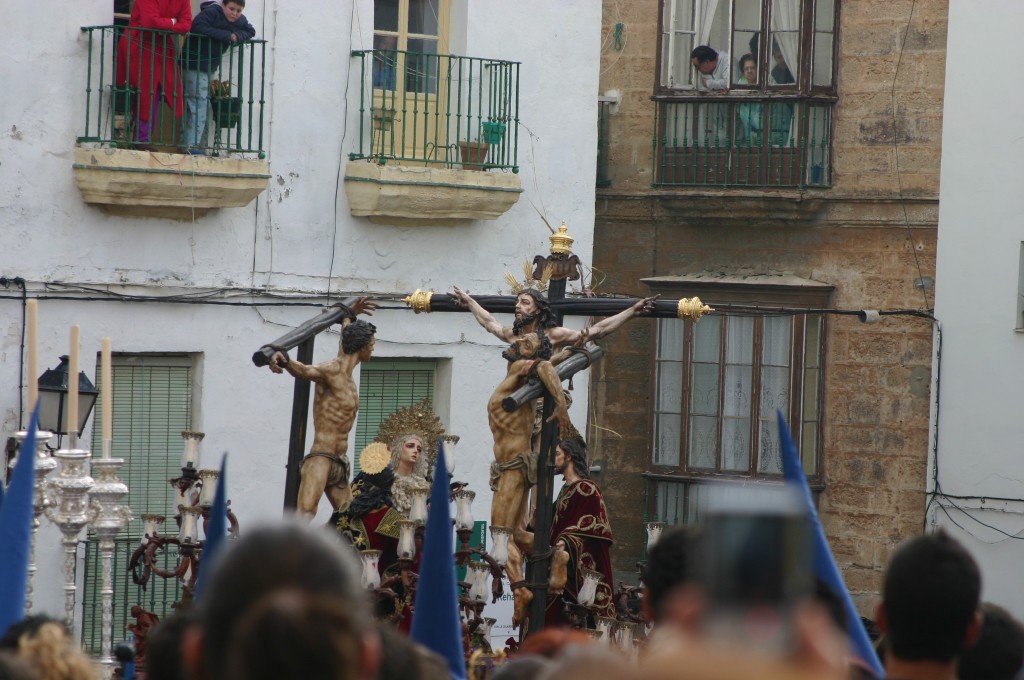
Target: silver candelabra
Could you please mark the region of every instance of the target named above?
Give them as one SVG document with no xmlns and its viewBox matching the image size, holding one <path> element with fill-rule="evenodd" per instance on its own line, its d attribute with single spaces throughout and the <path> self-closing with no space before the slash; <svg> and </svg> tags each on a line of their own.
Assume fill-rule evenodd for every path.
<svg viewBox="0 0 1024 680">
<path fill-rule="evenodd" d="M 101 459 L 92 461 L 92 471 L 96 478 L 90 493 L 91 500 L 92 528 L 98 540 L 101 563 L 101 599 L 102 621 L 100 662 L 105 679 L 112 675 L 115 663 L 112 653 L 113 606 L 113 559 L 116 535 L 122 530 L 131 518 L 130 508 L 117 502 L 128 493 L 128 486 L 118 478 L 117 474 L 125 459 L 110 457 L 111 442 L 104 441 L 104 455 Z"/>
<path fill-rule="evenodd" d="M 53 454 L 60 466 L 57 476 L 48 484 L 48 490 L 51 494 L 52 502 L 44 514 L 60 529 L 64 551 L 64 584 L 65 624 L 69 630 L 73 630 L 76 591 L 75 570 L 79 533 L 90 521 L 88 493 L 94 484 L 93 478 L 88 474 L 87 469 L 91 453 L 75 446 L 75 437 L 69 437 L 71 448 L 60 449 Z"/>
</svg>

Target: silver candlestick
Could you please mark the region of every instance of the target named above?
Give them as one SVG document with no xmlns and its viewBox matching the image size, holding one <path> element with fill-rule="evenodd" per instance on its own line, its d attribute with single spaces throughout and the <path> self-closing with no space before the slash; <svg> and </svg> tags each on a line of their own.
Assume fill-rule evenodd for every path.
<svg viewBox="0 0 1024 680">
<path fill-rule="evenodd" d="M 75 576 L 78 536 L 90 519 L 89 507 L 87 495 L 95 483 L 86 470 L 91 455 L 89 451 L 76 448 L 58 450 L 53 456 L 60 462 L 59 474 L 47 485 L 57 508 L 47 508 L 46 515 L 62 532 L 65 557 L 64 572 L 65 616 L 65 624 L 68 630 L 74 630 L 74 612 L 76 592 Z"/>
<path fill-rule="evenodd" d="M 111 441 L 104 441 L 104 457 L 92 461 L 92 471 L 95 476 L 95 482 L 89 493 L 91 501 L 91 526 L 97 538 L 101 563 L 102 581 L 100 590 L 102 606 L 101 652 L 100 661 L 103 678 L 111 678 L 116 662 L 112 654 L 113 616 L 113 559 L 116 535 L 122 530 L 131 518 L 130 508 L 117 502 L 130 490 L 118 477 L 117 473 L 125 459 L 109 457 Z"/>
<path fill-rule="evenodd" d="M 45 431 L 36 431 L 35 472 L 33 503 L 33 519 L 30 539 L 29 558 L 25 604 L 25 610 L 26 616 L 32 612 L 33 605 L 34 577 L 37 570 L 35 558 L 35 549 L 37 533 L 41 523 L 40 517 L 51 506 L 51 501 L 47 494 L 47 477 L 58 465 L 57 461 L 53 459 L 46 445 L 53 437 L 52 433 Z M 28 435 L 27 431 L 19 431 L 15 435 L 19 445 L 19 456 L 21 452 L 21 446 Z M 15 465 L 12 460 L 11 466 Z"/>
</svg>

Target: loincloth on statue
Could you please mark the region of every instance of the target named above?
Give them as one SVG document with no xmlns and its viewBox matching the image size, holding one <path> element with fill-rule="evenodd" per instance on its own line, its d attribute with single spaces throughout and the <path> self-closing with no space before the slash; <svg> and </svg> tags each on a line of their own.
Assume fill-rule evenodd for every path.
<svg viewBox="0 0 1024 680">
<path fill-rule="evenodd" d="M 491 463 L 489 484 L 492 491 L 497 491 L 500 478 L 503 472 L 511 470 L 523 469 L 527 483 L 530 487 L 535 484 L 537 480 L 537 462 L 538 454 L 534 452 L 524 452 L 517 455 L 508 461 L 501 463 L 495 461 Z"/>
<path fill-rule="evenodd" d="M 329 459 L 332 463 L 325 486 L 325 488 L 348 486 L 349 480 L 350 464 L 347 455 L 343 454 L 341 457 L 325 452 L 311 452 L 303 458 L 302 466 L 312 457 L 321 457 Z"/>
</svg>

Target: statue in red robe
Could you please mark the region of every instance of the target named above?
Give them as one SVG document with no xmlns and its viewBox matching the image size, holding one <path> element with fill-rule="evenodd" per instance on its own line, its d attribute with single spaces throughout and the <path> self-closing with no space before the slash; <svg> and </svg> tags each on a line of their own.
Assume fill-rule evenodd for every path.
<svg viewBox="0 0 1024 680">
<path fill-rule="evenodd" d="M 566 573 L 565 585 L 561 592 L 549 597 L 545 622 L 546 626 L 568 625 L 570 622 L 564 611 L 564 602 L 576 603 L 578 594 L 583 584 L 585 571 L 596 571 L 602 575 L 592 608 L 598 616 L 615 617 L 615 607 L 613 597 L 613 576 L 610 555 L 613 537 L 605 505 L 599 488 L 589 477 L 586 447 L 579 439 L 565 439 L 557 445 L 555 457 L 555 472 L 563 475 L 565 483 L 555 501 L 550 544 L 557 549 L 553 564 L 565 563 Z M 560 560 L 558 554 L 564 550 Z"/>
</svg>

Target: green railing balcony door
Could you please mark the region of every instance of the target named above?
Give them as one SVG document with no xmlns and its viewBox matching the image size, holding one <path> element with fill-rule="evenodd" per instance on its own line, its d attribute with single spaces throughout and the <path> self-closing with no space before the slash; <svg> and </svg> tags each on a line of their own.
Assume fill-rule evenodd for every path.
<svg viewBox="0 0 1024 680">
<path fill-rule="evenodd" d="M 519 63 L 505 61 L 400 50 L 377 49 L 353 52 L 356 72 L 360 82 L 360 125 L 357 150 L 349 155 L 351 159 L 374 159 L 382 163 L 393 161 L 406 164 L 458 167 L 477 170 L 500 168 L 517 170 Z"/>
</svg>

